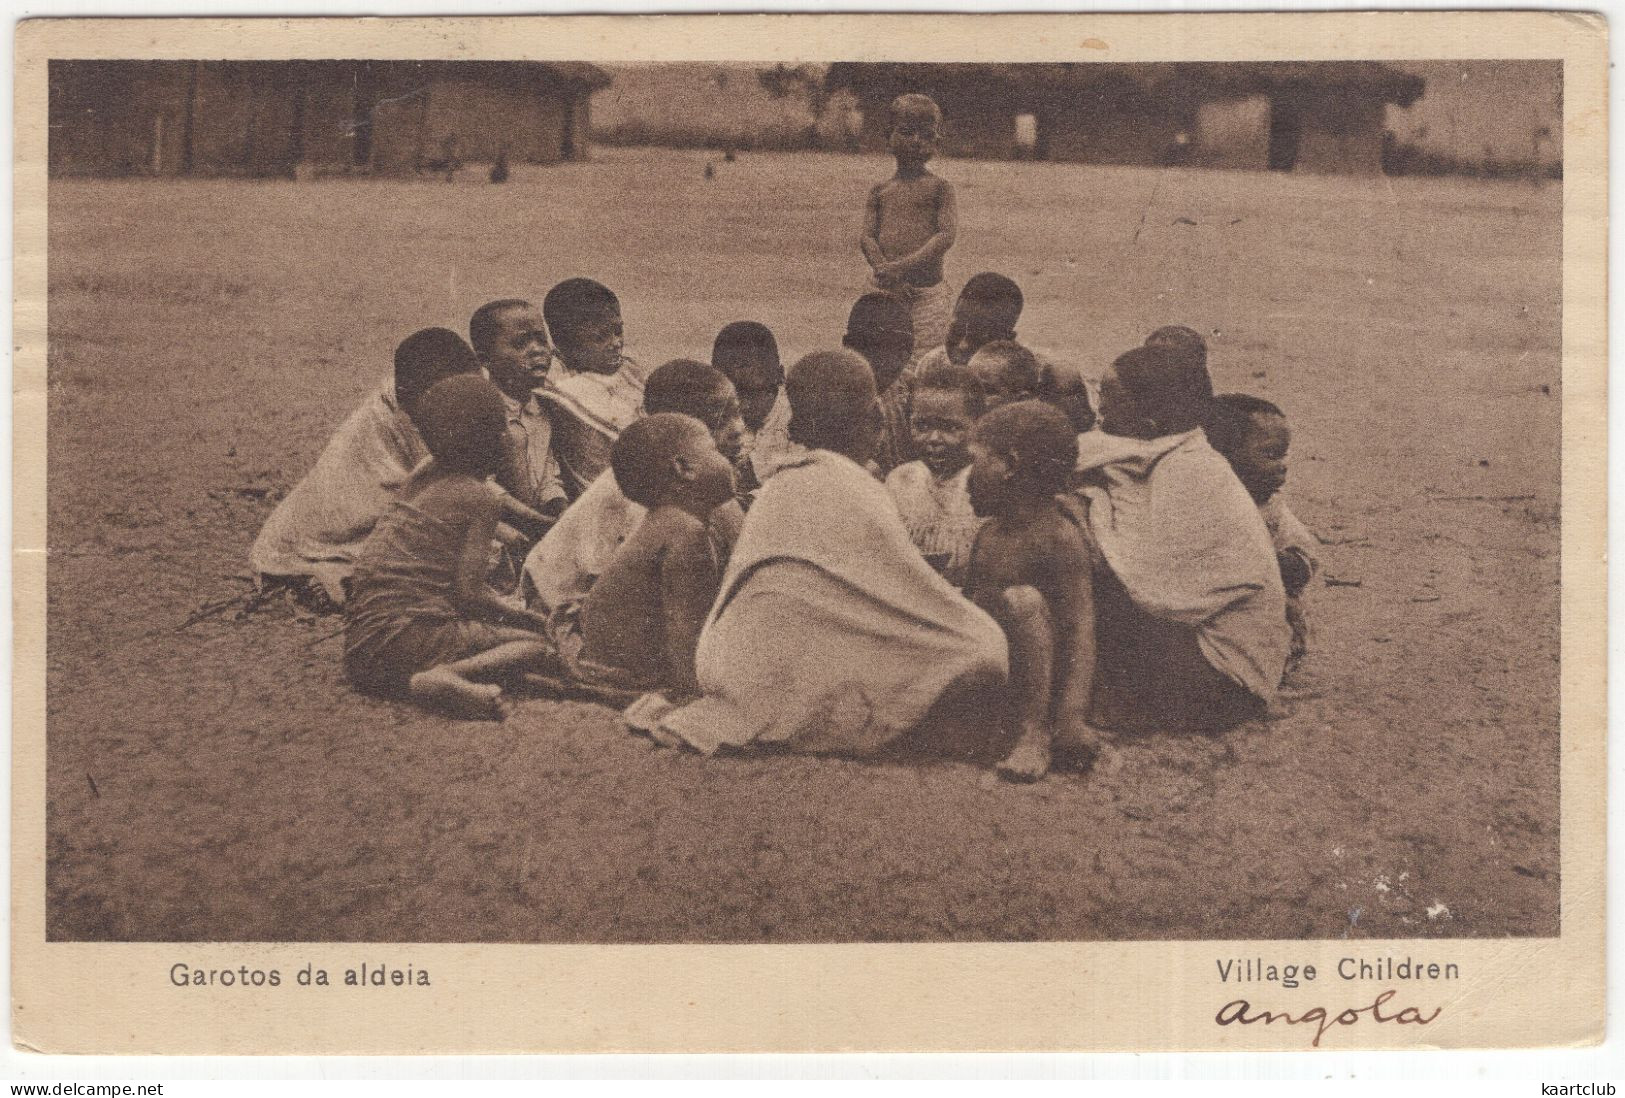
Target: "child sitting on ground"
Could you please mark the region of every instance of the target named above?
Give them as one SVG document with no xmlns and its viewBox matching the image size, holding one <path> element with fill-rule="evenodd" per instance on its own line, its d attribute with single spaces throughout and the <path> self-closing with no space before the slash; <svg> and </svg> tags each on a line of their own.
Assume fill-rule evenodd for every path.
<svg viewBox="0 0 1625 1098">
<path fill-rule="evenodd" d="M 914 384 L 910 416 L 914 446 L 921 458 L 896 467 L 884 482 L 913 541 L 928 562 L 954 586 L 963 586 L 973 543 L 982 523 L 971 507 L 968 486 L 970 455 L 968 445 L 972 427 L 985 411 L 984 391 L 975 374 L 951 365 L 922 375 Z"/>
<path fill-rule="evenodd" d="M 790 451 L 788 439 L 789 405 L 783 391 L 784 372 L 775 338 L 766 326 L 754 321 L 737 321 L 724 326 L 714 341 L 711 363 L 731 381 L 740 404 L 740 413 L 747 433 L 737 465 L 736 487 L 742 506 L 747 506 L 754 492 L 771 472 L 777 460 Z"/>
<path fill-rule="evenodd" d="M 630 426 L 617 440 L 611 456 L 616 481 L 630 500 L 647 512 L 586 597 L 582 610 L 581 664 L 588 668 L 606 668 L 623 685 L 660 689 L 691 696 L 698 693 L 694 658 L 700 633 L 718 590 L 723 569 L 707 525 L 710 512 L 733 498 L 732 464 L 718 449 L 706 425 L 689 416 L 658 412 Z"/>
<path fill-rule="evenodd" d="M 1102 430 L 1079 435 L 1079 481 L 1092 541 L 1105 568 L 1096 568 L 1100 701 L 1116 702 L 1112 722 L 1171 731 L 1217 731 L 1263 714 L 1279 687 L 1289 646 L 1284 593 L 1270 538 L 1259 512 L 1227 462 L 1210 446 L 1202 427 L 1212 418 L 1212 385 L 1204 364 L 1189 352 L 1168 346 L 1139 347 L 1119 357 L 1102 379 Z"/>
<path fill-rule="evenodd" d="M 539 396 L 547 406 L 552 422 L 552 443 L 565 493 L 574 500 L 608 467 L 610 450 L 618 433 L 640 416 L 644 384 L 642 368 L 623 352 L 623 325 L 618 298 L 607 288 L 591 279 L 571 278 L 552 287 L 543 302 L 543 316 L 559 355 Z"/>
<path fill-rule="evenodd" d="M 1292 438 L 1284 413 L 1272 402 L 1245 394 L 1225 394 L 1215 397 L 1214 412 L 1206 429 L 1209 442 L 1228 462 L 1257 505 L 1271 536 L 1287 598 L 1286 611 L 1291 633 L 1289 666 L 1301 660 L 1307 651 L 1308 625 L 1302 599 L 1319 566 L 1316 538 L 1293 513 L 1279 493 L 1287 479 L 1286 459 Z"/>
<path fill-rule="evenodd" d="M 496 482 L 521 504 L 551 521 L 561 513 L 567 500 L 552 447 L 552 423 L 535 392 L 545 384 L 553 353 L 540 309 L 522 299 L 505 299 L 487 303 L 475 312 L 469 322 L 470 343 L 487 375 L 502 394 L 507 413 L 504 460 Z"/>
<path fill-rule="evenodd" d="M 883 292 L 861 296 L 850 311 L 843 346 L 861 355 L 870 364 L 878 390 L 882 424 L 872 459 L 882 478 L 895 468 L 914 459 L 913 442 L 909 427 L 909 381 L 904 375 L 913 341 L 909 310 L 899 299 Z"/>
<path fill-rule="evenodd" d="M 479 369 L 475 356 L 460 336 L 441 327 L 414 332 L 395 349 L 393 374 L 353 412 L 328 442 L 314 467 L 278 505 L 261 530 L 251 550 L 250 560 L 263 588 L 284 584 L 302 604 L 320 612 L 338 611 L 347 599 L 346 588 L 363 543 L 412 471 L 429 456 L 415 422 L 422 394 L 443 378 Z"/>
<path fill-rule="evenodd" d="M 346 608 L 345 672 L 359 688 L 386 694 L 404 694 L 421 704 L 441 706 L 464 716 L 501 718 L 507 714 L 500 686 L 483 680 L 516 674 L 545 660 L 550 650 L 538 631 L 545 623 L 541 616 L 513 608 L 484 582 L 502 503 L 485 482 L 502 466 L 506 414 L 499 390 L 478 376 L 456 376 L 437 383 L 419 402 L 419 424 L 432 461 L 416 472 L 366 540 L 352 580 L 352 595 Z"/>
<path fill-rule="evenodd" d="M 898 164 L 893 177 L 873 187 L 868 198 L 860 247 L 872 269 L 875 286 L 903 300 L 910 316 L 911 345 L 908 357 L 917 358 L 944 338 L 948 324 L 948 291 L 944 281 L 944 257 L 956 240 L 957 216 L 953 185 L 929 172 L 925 166 L 937 151 L 943 117 L 937 104 L 926 95 L 904 94 L 891 103 L 889 147 Z"/>
<path fill-rule="evenodd" d="M 1034 353 L 1015 341 L 999 340 L 984 345 L 970 357 L 968 369 L 976 376 L 984 391 L 988 410 L 1025 400 L 1042 399 L 1042 369 Z"/>
<path fill-rule="evenodd" d="M 644 508 L 623 493 L 611 468 L 602 473 L 570 507 L 526 557 L 522 586 L 530 607 L 549 616 L 549 635 L 565 657 L 580 648 L 580 604 L 644 516 Z M 678 358 L 659 367 L 649 375 L 643 406 L 646 414 L 677 413 L 699 420 L 711 430 L 719 451 L 733 461 L 742 445 L 743 425 L 733 387 L 721 370 L 700 362 Z M 708 521 L 719 559 L 726 561 L 743 523 L 743 514 L 736 501 L 725 501 L 714 509 Z"/>
<path fill-rule="evenodd" d="M 1047 774 L 1056 747 L 1092 752 L 1097 772 L 1108 767 L 1111 759 L 1103 735 L 1088 722 L 1096 660 L 1094 598 L 1090 547 L 1075 517 L 1056 497 L 1068 485 L 1077 457 L 1079 436 L 1063 413 L 1044 403 L 1028 399 L 988 412 L 972 429 L 969 495 L 975 513 L 988 519 L 974 541 L 965 592 L 1001 625 L 1009 644 L 1011 709 L 1019 730 L 1015 746 L 998 768 L 1001 776 L 1014 781 L 1034 781 Z"/>
<path fill-rule="evenodd" d="M 968 366 L 973 356 L 986 345 L 997 342 L 1017 342 L 1016 328 L 1025 304 L 1020 287 L 1006 276 L 992 272 L 980 272 L 968 280 L 955 303 L 945 343 L 929 351 L 909 372 L 913 375 L 947 365 Z M 1099 384 L 1074 366 L 1062 362 L 1051 355 L 1034 350 L 1041 379 L 1034 393 L 1063 410 L 1080 433 L 1095 426 Z"/>
</svg>

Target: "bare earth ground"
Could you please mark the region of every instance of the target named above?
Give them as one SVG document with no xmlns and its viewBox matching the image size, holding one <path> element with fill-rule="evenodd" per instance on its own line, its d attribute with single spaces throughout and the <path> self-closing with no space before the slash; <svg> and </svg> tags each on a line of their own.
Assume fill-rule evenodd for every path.
<svg viewBox="0 0 1625 1098">
<path fill-rule="evenodd" d="M 1283 404 L 1297 427 L 1289 500 L 1322 539 L 1331 586 L 1314 595 L 1315 646 L 1278 719 L 1215 740 L 1155 737 L 1128 743 L 1124 769 L 1106 781 L 1065 774 L 1028 789 L 990 784 L 985 769 L 956 761 L 869 763 L 797 757 L 706 758 L 643 749 L 604 708 L 530 700 L 506 726 L 454 722 L 354 695 L 339 674 L 337 620 L 306 618 L 285 607 L 178 628 L 201 603 L 240 591 L 247 547 L 276 499 L 311 465 L 329 433 L 386 371 L 394 342 L 420 325 L 462 327 L 480 302 L 588 273 L 621 292 L 632 346 L 646 361 L 708 353 L 711 335 L 729 319 L 760 318 L 778 332 L 787 359 L 834 342 L 865 273 L 854 242 L 865 188 L 888 170 L 880 159 L 747 156 L 704 182 L 699 154 L 615 150 L 588 164 L 520 170 L 506 187 L 466 182 L 53 182 L 50 205 L 49 931 L 53 938 L 130 940 L 775 941 L 1554 935 L 1558 929 L 1558 565 L 1560 190 L 1549 186 L 948 162 L 966 228 L 950 260 L 956 282 L 985 267 L 1010 272 L 1030 297 L 1021 333 L 1036 344 L 1103 363 L 1164 322 L 1209 332 L 1218 388 L 1258 392 Z"/>
</svg>

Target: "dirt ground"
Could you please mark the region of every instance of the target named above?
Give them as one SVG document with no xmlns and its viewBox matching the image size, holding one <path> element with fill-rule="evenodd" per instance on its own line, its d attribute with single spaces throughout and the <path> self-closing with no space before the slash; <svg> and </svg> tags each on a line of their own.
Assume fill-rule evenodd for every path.
<svg viewBox="0 0 1625 1098">
<path fill-rule="evenodd" d="M 1125 744 L 1125 766 L 1108 780 L 1061 774 L 1033 787 L 1000 786 L 967 762 L 926 759 L 887 763 L 767 756 L 710 759 L 643 748 L 605 708 L 533 699 L 504 725 L 456 722 L 354 694 L 340 676 L 338 622 L 282 607 L 183 624 L 201 606 L 242 592 L 248 546 L 278 497 L 310 467 L 329 433 L 388 370 L 393 344 L 421 325 L 462 328 L 477 305 L 586 273 L 621 293 L 631 349 L 647 361 L 704 354 L 725 321 L 758 318 L 774 328 L 788 359 L 835 342 L 865 273 L 855 243 L 865 188 L 888 170 L 878 158 L 747 155 L 704 181 L 702 153 L 604 150 L 590 163 L 518 170 L 509 184 L 404 182 L 54 181 L 50 198 L 48 909 L 51 938 L 104 940 L 729 941 L 1124 939 L 1549 935 L 1558 932 L 1558 579 L 1560 192 L 1556 185 L 1285 176 L 948 161 L 937 168 L 958 186 L 963 229 L 950 277 L 996 268 L 1018 278 L 1030 301 L 1020 333 L 1034 344 L 1104 363 L 1159 324 L 1186 323 L 1209 334 L 1216 385 L 1276 399 L 1295 423 L 1289 502 L 1323 540 L 1327 586 L 1313 593 L 1314 648 L 1274 719 L 1216 739 L 1151 737 Z"/>
</svg>

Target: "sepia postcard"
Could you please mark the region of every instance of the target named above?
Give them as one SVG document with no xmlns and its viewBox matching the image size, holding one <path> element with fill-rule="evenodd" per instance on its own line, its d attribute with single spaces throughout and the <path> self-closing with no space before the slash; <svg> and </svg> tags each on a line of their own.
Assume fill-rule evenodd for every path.
<svg viewBox="0 0 1625 1098">
<path fill-rule="evenodd" d="M 1596 1044 L 1604 1031 L 1606 22 L 1594 13 L 518 16 L 509 18 L 28 20 L 16 29 L 12 1041 L 43 1053 L 440 1053 L 1418 1049 Z"/>
</svg>

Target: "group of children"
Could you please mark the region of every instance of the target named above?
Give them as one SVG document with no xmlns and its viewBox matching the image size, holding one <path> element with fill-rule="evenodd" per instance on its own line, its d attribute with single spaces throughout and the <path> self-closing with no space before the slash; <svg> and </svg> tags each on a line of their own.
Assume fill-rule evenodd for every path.
<svg viewBox="0 0 1625 1098">
<path fill-rule="evenodd" d="M 444 328 L 416 332 L 396 349 L 394 377 L 340 431 L 311 475 L 280 505 L 253 548 L 256 570 L 345 608 L 345 670 L 357 685 L 473 715 L 502 715 L 505 685 L 538 674 L 598 688 L 608 697 L 664 699 L 654 716 L 720 687 L 702 674 L 701 642 L 748 587 L 750 572 L 788 555 L 760 549 L 774 538 L 819 540 L 820 508 L 796 509 L 784 486 L 815 481 L 781 474 L 838 456 L 882 483 L 889 503 L 873 524 L 899 526 L 913 557 L 874 565 L 898 570 L 895 586 L 931 584 L 998 626 L 997 676 L 994 719 L 1015 736 L 1000 772 L 1019 781 L 1043 776 L 1055 751 L 1073 747 L 1100 766 L 1112 756 L 1104 726 L 1219 727 L 1260 713 L 1307 637 L 1301 598 L 1316 569 L 1315 540 L 1280 499 L 1290 432 L 1279 408 L 1254 396 L 1213 394 L 1202 337 L 1188 328 L 1162 328 L 1097 373 L 1031 349 L 1016 335 L 1023 295 L 1013 280 L 990 271 L 972 277 L 949 307 L 942 262 L 957 233 L 953 187 L 925 169 L 940 136 L 941 112 L 923 95 L 895 102 L 891 145 L 898 173 L 870 194 L 861 246 L 876 284 L 851 307 L 840 351 L 813 352 L 785 370 L 772 331 L 752 320 L 719 331 L 708 362 L 676 358 L 649 372 L 625 353 L 619 302 L 606 286 L 576 277 L 554 286 L 539 309 L 523 299 L 495 300 L 473 313 L 466 342 Z M 771 532 L 732 560 L 758 497 L 777 475 Z M 881 528 L 873 552 L 896 555 Z M 861 597 L 885 601 L 885 585 Z"/>
</svg>

